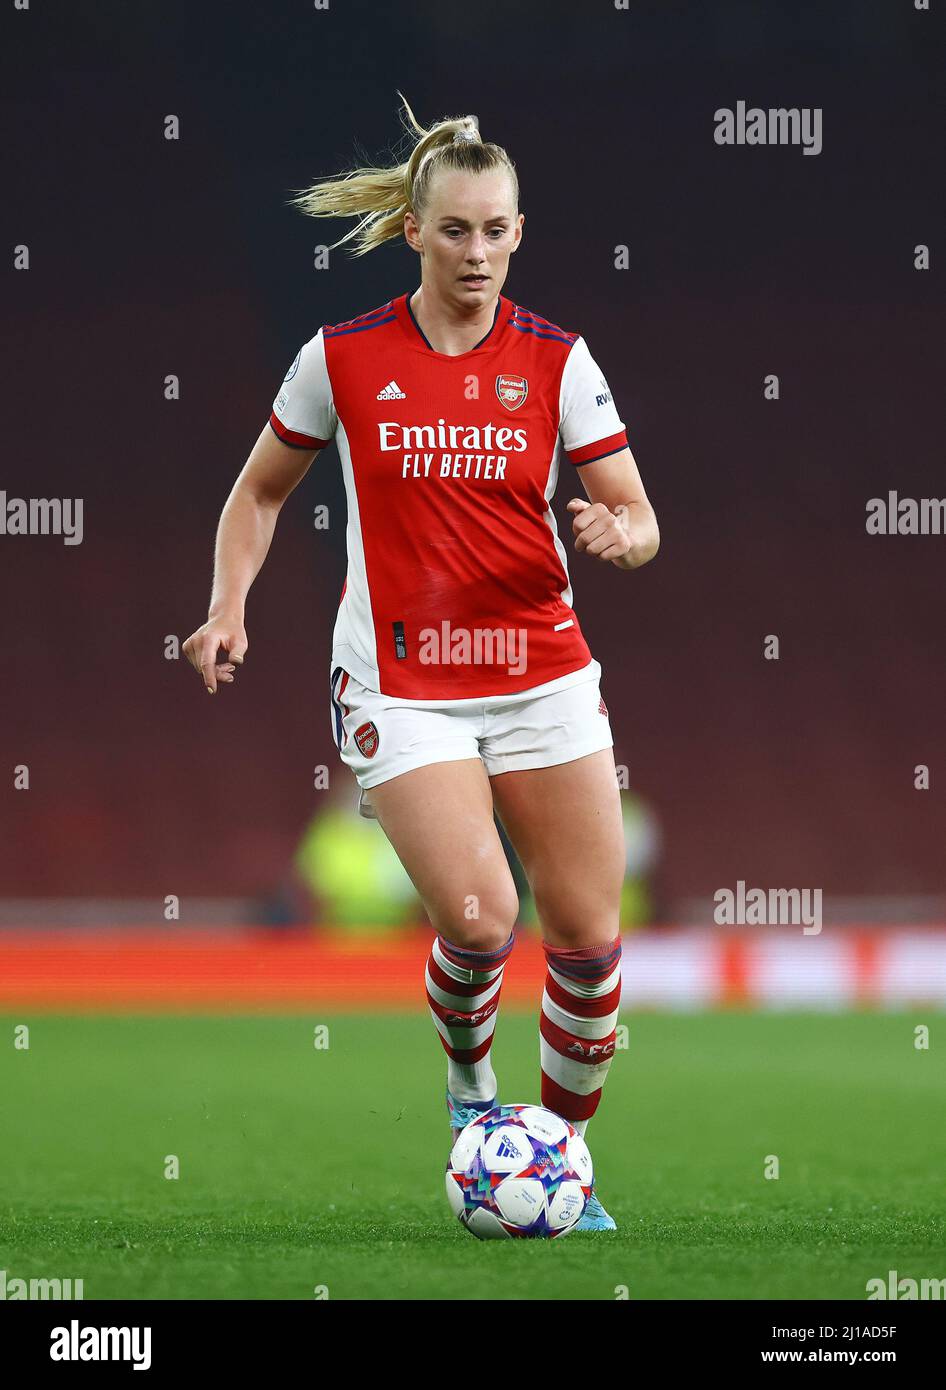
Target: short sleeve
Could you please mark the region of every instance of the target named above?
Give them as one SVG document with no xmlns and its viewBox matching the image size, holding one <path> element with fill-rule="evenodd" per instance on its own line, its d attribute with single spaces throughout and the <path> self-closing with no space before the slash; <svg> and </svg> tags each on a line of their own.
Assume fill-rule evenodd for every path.
<svg viewBox="0 0 946 1390">
<path fill-rule="evenodd" d="M 560 435 L 566 456 L 574 466 L 589 463 L 628 447 L 624 423 L 620 419 L 605 378 L 592 357 L 583 337 L 579 336 L 569 352 L 562 375 L 560 398 Z"/>
<path fill-rule="evenodd" d="M 322 328 L 301 348 L 291 366 L 273 403 L 270 424 L 279 439 L 291 446 L 310 450 L 324 448 L 334 437 L 338 423 L 326 361 Z"/>
</svg>

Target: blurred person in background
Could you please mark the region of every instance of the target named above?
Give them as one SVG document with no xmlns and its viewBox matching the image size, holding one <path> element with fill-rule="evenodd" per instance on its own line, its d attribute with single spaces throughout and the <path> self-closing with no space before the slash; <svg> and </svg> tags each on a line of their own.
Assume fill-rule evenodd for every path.
<svg viewBox="0 0 946 1390">
<path fill-rule="evenodd" d="M 659 859 L 661 840 L 659 823 L 656 814 L 644 797 L 630 790 L 622 790 L 621 795 L 621 809 L 625 848 L 625 877 L 621 894 L 620 917 L 622 930 L 627 931 L 641 928 L 653 924 L 656 913 L 656 894 L 654 877 Z M 510 866 L 520 897 L 519 923 L 528 930 L 539 927 L 539 916 L 528 882 L 510 845 L 506 857 L 511 853 Z"/>
<path fill-rule="evenodd" d="M 293 867 L 310 900 L 310 920 L 323 926 L 351 933 L 372 934 L 425 921 L 421 900 L 389 841 L 374 818 L 359 812 L 359 789 L 338 775 L 304 831 L 294 856 Z"/>
</svg>

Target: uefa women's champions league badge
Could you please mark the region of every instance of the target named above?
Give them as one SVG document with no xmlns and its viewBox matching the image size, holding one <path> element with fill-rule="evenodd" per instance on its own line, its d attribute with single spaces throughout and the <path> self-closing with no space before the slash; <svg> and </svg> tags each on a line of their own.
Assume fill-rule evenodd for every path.
<svg viewBox="0 0 946 1390">
<path fill-rule="evenodd" d="M 284 384 L 292 380 L 298 369 L 301 358 L 301 353 L 302 349 L 300 348 L 295 357 L 284 379 Z"/>
<path fill-rule="evenodd" d="M 528 394 L 528 382 L 526 378 L 520 376 L 498 375 L 496 379 L 496 394 L 501 403 L 510 410 L 518 409 L 524 402 Z"/>
</svg>

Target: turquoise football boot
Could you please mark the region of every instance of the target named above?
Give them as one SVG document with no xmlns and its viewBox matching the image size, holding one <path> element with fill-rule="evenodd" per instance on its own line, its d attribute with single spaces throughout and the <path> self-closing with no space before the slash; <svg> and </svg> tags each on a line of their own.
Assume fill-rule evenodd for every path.
<svg viewBox="0 0 946 1390">
<path fill-rule="evenodd" d="M 587 1231 L 611 1231 L 617 1229 L 615 1221 L 605 1210 L 593 1189 L 581 1218 L 572 1229 L 576 1232 Z"/>
<path fill-rule="evenodd" d="M 448 1089 L 446 1093 L 446 1101 L 452 1138 L 451 1147 L 455 1144 L 460 1132 L 471 1122 L 495 1107 L 497 1102 L 495 1096 L 492 1100 L 485 1102 L 466 1102 L 455 1099 Z"/>
</svg>

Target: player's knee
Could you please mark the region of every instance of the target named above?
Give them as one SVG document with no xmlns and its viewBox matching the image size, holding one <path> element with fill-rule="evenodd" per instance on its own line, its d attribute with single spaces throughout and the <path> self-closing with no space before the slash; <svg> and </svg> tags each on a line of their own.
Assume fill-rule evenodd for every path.
<svg viewBox="0 0 946 1390">
<path fill-rule="evenodd" d="M 482 951 L 498 951 L 508 941 L 518 916 L 519 902 L 514 885 L 510 881 L 509 886 L 486 895 L 470 894 L 458 902 L 432 915 L 432 925 L 445 939 L 467 950 Z"/>
<path fill-rule="evenodd" d="M 576 895 L 559 892 L 545 892 L 538 886 L 534 893 L 536 911 L 545 933 L 563 947 L 576 949 L 612 941 L 620 930 L 620 896 L 616 895 L 606 900 L 596 896 Z"/>
</svg>

